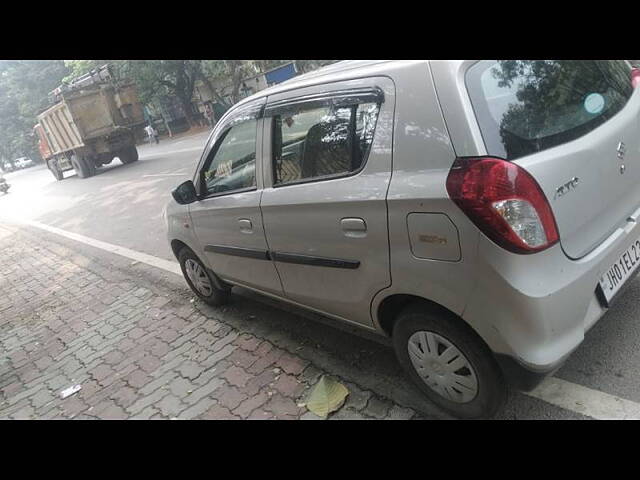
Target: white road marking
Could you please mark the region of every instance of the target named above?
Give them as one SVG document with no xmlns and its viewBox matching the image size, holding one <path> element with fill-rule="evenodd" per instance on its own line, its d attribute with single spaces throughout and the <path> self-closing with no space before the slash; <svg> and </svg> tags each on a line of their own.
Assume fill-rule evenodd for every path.
<svg viewBox="0 0 640 480">
<path fill-rule="evenodd" d="M 204 149 L 204 144 L 201 146 L 167 151 L 163 151 L 146 153 L 140 155 L 140 159 L 154 158 L 157 157 L 169 155 L 177 153 L 195 152 L 197 151 L 202 152 Z"/>
<path fill-rule="evenodd" d="M 604 420 L 621 420 L 640 419 L 640 404 L 632 401 L 553 377 L 549 377 L 528 395 L 565 409 L 573 411 L 592 418 Z"/>
<path fill-rule="evenodd" d="M 0 226 L 0 239 L 9 236 L 13 234 L 13 231 L 9 229 L 5 228 L 1 225 Z"/>
<path fill-rule="evenodd" d="M 548 377 L 536 389 L 525 394 L 551 404 L 595 419 L 613 419 L 617 420 L 640 419 L 640 404 L 632 401 L 553 377 Z M 15 220 L 19 222 L 77 241 L 160 269 L 179 275 L 183 275 L 178 263 L 101 241 L 34 221 L 28 220 Z"/>
<path fill-rule="evenodd" d="M 181 269 L 178 263 L 160 258 L 123 247 L 91 238 L 75 233 L 67 231 L 31 220 L 19 220 L 20 222 L 85 244 L 128 258 L 178 275 L 182 275 Z"/>
<path fill-rule="evenodd" d="M 143 177 L 157 177 L 176 176 L 182 176 L 189 175 L 186 173 L 167 173 L 165 174 L 153 174 L 143 175 Z"/>
</svg>

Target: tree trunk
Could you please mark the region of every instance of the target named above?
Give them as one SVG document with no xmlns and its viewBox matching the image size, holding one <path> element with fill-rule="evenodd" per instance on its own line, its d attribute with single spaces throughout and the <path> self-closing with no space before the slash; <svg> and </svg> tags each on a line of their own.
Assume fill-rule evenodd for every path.
<svg viewBox="0 0 640 480">
<path fill-rule="evenodd" d="M 188 122 L 189 128 L 193 128 L 194 125 L 193 118 L 191 111 L 191 101 L 190 99 L 186 99 L 180 95 L 179 99 L 183 108 L 187 122 Z"/>
<path fill-rule="evenodd" d="M 232 92 L 231 96 L 234 104 L 239 101 L 239 93 L 240 85 L 242 82 L 242 76 L 241 61 L 230 61 L 230 66 L 232 82 Z"/>
<path fill-rule="evenodd" d="M 226 108 L 230 108 L 230 106 L 226 100 L 222 98 L 218 92 L 212 85 L 209 79 L 204 73 L 200 73 L 200 78 L 207 88 L 216 99 L 220 103 Z"/>
</svg>

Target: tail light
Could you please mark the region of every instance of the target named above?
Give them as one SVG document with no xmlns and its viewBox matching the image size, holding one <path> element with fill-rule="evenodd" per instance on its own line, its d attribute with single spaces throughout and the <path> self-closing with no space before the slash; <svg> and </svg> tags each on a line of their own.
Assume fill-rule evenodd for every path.
<svg viewBox="0 0 640 480">
<path fill-rule="evenodd" d="M 635 88 L 640 84 L 640 68 L 636 67 L 633 67 L 631 73 L 631 79 L 632 87 Z"/>
<path fill-rule="evenodd" d="M 478 158 L 457 158 L 446 181 L 447 190 L 451 198 L 483 233 L 497 244 L 511 252 L 523 254 L 535 253 L 548 248 L 558 242 L 559 236 L 554 216 L 546 197 L 535 179 L 525 170 L 515 164 L 498 158 L 488 157 Z"/>
</svg>

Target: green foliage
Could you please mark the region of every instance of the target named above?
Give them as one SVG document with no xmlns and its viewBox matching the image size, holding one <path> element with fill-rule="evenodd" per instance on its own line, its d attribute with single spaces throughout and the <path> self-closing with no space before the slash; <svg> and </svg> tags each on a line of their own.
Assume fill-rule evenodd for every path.
<svg viewBox="0 0 640 480">
<path fill-rule="evenodd" d="M 281 65 L 290 60 L 0 60 L 0 156 L 9 161 L 24 155 L 39 161 L 40 156 L 37 152 L 37 139 L 32 130 L 37 121 L 37 115 L 49 106 L 48 94 L 58 86 L 105 64 L 110 64 L 117 79 L 130 79 L 136 84 L 140 100 L 146 104 L 152 104 L 156 98 L 168 95 L 175 96 L 181 101 L 190 121 L 190 105 L 197 81 L 202 82 L 211 90 L 219 103 L 228 108 L 240 99 L 240 90 L 243 80 Z M 332 61 L 297 60 L 298 70 L 302 73 Z M 221 88 L 230 88 L 223 96 Z"/>
<path fill-rule="evenodd" d="M 37 141 L 33 135 L 32 129 L 36 122 L 36 116 L 48 106 L 48 93 L 59 85 L 69 71 L 62 60 L 13 60 L 0 62 L 0 155 L 8 160 L 27 155 L 35 160 L 40 160 L 37 151 Z"/>
<path fill-rule="evenodd" d="M 68 84 L 73 79 L 85 74 L 94 69 L 104 64 L 97 60 L 65 60 L 64 63 L 70 73 L 64 78 L 63 77 L 62 83 Z"/>
<path fill-rule="evenodd" d="M 298 68 L 298 73 L 302 74 L 336 62 L 336 60 L 296 60 L 297 70 Z"/>
<path fill-rule="evenodd" d="M 244 79 L 263 73 L 286 63 L 290 62 L 290 60 L 202 60 L 202 73 L 200 79 L 214 95 L 219 103 L 228 108 L 234 103 L 240 100 L 240 88 Z M 230 104 L 222 94 L 221 90 L 230 87 L 230 95 L 231 101 Z"/>
<path fill-rule="evenodd" d="M 125 70 L 128 68 L 129 62 L 134 62 L 136 61 L 122 60 L 64 60 L 65 64 L 69 71 L 69 73 L 62 81 L 62 83 L 68 84 L 74 79 L 88 73 L 93 70 L 108 64 L 112 67 L 112 71 L 116 79 L 125 78 L 126 74 Z"/>
<path fill-rule="evenodd" d="M 252 63 L 256 66 L 258 71 L 264 73 L 286 63 L 288 63 L 292 60 L 253 60 Z"/>
<path fill-rule="evenodd" d="M 191 114 L 191 103 L 197 79 L 202 76 L 202 60 L 129 60 L 121 62 L 119 66 L 121 74 L 135 81 L 140 99 L 144 103 L 150 103 L 159 96 L 168 95 L 177 97 L 181 102 L 189 123 L 192 123 Z"/>
</svg>

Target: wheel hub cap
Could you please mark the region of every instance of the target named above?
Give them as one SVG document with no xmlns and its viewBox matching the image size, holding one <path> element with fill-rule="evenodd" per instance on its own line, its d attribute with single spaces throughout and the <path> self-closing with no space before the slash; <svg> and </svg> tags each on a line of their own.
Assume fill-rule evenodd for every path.
<svg viewBox="0 0 640 480">
<path fill-rule="evenodd" d="M 469 361 L 459 349 L 450 341 L 436 333 L 427 331 L 420 331 L 413 334 L 408 340 L 408 351 L 410 359 L 417 373 L 430 389 L 446 399 L 458 403 L 468 403 L 476 397 L 478 392 L 478 381 L 474 370 Z"/>
<path fill-rule="evenodd" d="M 209 296 L 212 292 L 212 287 L 208 276 L 205 271 L 200 265 L 200 264 L 191 259 L 187 259 L 185 262 L 185 270 L 191 283 L 198 292 L 204 296 Z"/>
</svg>

